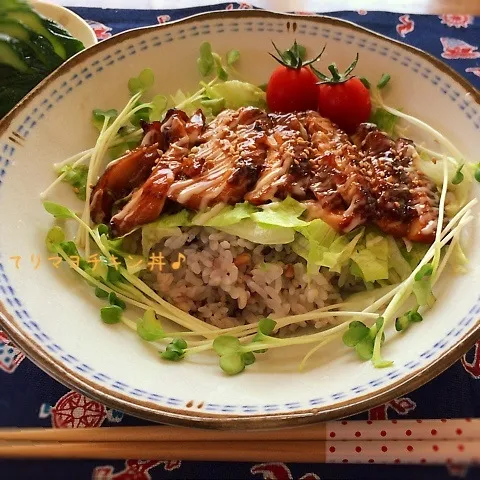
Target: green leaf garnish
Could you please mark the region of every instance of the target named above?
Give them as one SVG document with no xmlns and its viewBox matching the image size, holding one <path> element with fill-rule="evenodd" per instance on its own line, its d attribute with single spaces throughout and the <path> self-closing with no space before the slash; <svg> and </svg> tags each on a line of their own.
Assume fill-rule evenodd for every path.
<svg viewBox="0 0 480 480">
<path fill-rule="evenodd" d="M 210 109 L 213 115 L 218 115 L 221 111 L 225 109 L 226 102 L 224 98 L 217 98 L 215 99 L 209 99 L 203 100 L 201 101 L 201 105 L 205 107 Z"/>
<path fill-rule="evenodd" d="M 185 349 L 187 348 L 187 342 L 183 339 L 181 338 L 177 338 L 171 341 L 172 344 L 175 348 L 184 350 Z"/>
<path fill-rule="evenodd" d="M 124 301 L 118 298 L 115 292 L 110 292 L 108 295 L 108 300 L 111 305 L 115 305 L 119 307 L 123 310 L 127 309 L 126 308 L 126 305 Z"/>
<path fill-rule="evenodd" d="M 407 329 L 412 323 L 417 323 L 422 321 L 423 319 L 422 315 L 418 312 L 419 304 L 417 307 L 407 312 L 400 317 L 396 319 L 395 325 L 396 331 L 403 331 Z"/>
<path fill-rule="evenodd" d="M 48 232 L 46 236 L 45 243 L 47 248 L 49 252 L 53 253 L 57 253 L 57 249 L 58 245 L 62 243 L 65 239 L 65 234 L 63 230 L 60 226 L 53 226 Z"/>
<path fill-rule="evenodd" d="M 422 315 L 415 310 L 411 310 L 413 311 L 408 312 L 408 318 L 410 322 L 418 323 L 422 321 L 423 321 L 423 319 Z"/>
<path fill-rule="evenodd" d="M 424 264 L 416 274 L 414 278 L 417 282 L 421 280 L 425 277 L 428 277 L 432 275 L 433 271 L 433 265 L 429 263 L 425 264 L 425 266 Z"/>
<path fill-rule="evenodd" d="M 240 57 L 240 53 L 238 50 L 235 49 L 229 50 L 226 55 L 227 66 L 231 66 L 238 61 Z"/>
<path fill-rule="evenodd" d="M 383 89 L 389 82 L 391 78 L 392 77 L 388 74 L 383 74 L 381 78 L 377 84 L 377 88 L 379 89 Z"/>
<path fill-rule="evenodd" d="M 73 241 L 64 241 L 60 243 L 60 247 L 68 257 L 73 257 L 80 256 L 76 245 Z"/>
<path fill-rule="evenodd" d="M 225 70 L 223 66 L 221 57 L 217 54 L 213 52 L 212 55 L 214 59 L 216 68 L 216 72 L 219 79 L 223 81 L 229 80 L 228 79 L 228 74 L 226 70 Z"/>
<path fill-rule="evenodd" d="M 432 285 L 430 277 L 425 277 L 413 283 L 412 289 L 417 301 L 418 305 L 427 305 L 430 307 L 432 307 L 436 300 L 432 290 Z"/>
<path fill-rule="evenodd" d="M 357 353 L 362 360 L 369 360 L 373 357 L 374 341 L 369 337 L 367 337 L 362 340 L 356 344 L 355 349 Z"/>
<path fill-rule="evenodd" d="M 406 330 L 410 325 L 410 321 L 407 314 L 404 314 L 396 319 L 395 324 L 395 328 L 398 332 Z"/>
<path fill-rule="evenodd" d="M 259 321 L 258 330 L 258 331 L 264 335 L 269 336 L 274 330 L 276 326 L 277 322 L 269 318 L 264 318 Z"/>
<path fill-rule="evenodd" d="M 244 352 L 242 355 L 243 360 L 245 365 L 247 366 L 252 364 L 255 363 L 256 359 L 256 358 L 253 352 Z"/>
<path fill-rule="evenodd" d="M 167 98 L 162 95 L 157 95 L 153 97 L 151 102 L 152 106 L 149 117 L 149 121 L 158 121 L 162 119 L 163 114 L 167 108 L 168 102 Z"/>
<path fill-rule="evenodd" d="M 107 127 L 118 117 L 118 111 L 114 109 L 105 110 L 97 109 L 92 110 L 92 123 L 94 127 L 100 131 L 104 128 L 105 122 Z M 107 120 L 107 122 L 104 121 Z"/>
<path fill-rule="evenodd" d="M 165 351 L 160 353 L 160 357 L 163 359 L 171 361 L 178 361 L 182 359 L 183 357 L 176 351 L 169 350 L 165 350 Z"/>
<path fill-rule="evenodd" d="M 366 88 L 370 90 L 371 89 L 371 85 L 369 81 L 364 77 L 360 77 L 359 79 Z"/>
<path fill-rule="evenodd" d="M 363 84 L 363 86 L 369 90 L 372 86 L 368 80 L 364 77 L 360 77 L 359 79 Z"/>
<path fill-rule="evenodd" d="M 229 353 L 231 354 L 224 355 L 220 357 L 220 366 L 223 371 L 229 375 L 233 375 L 237 374 L 241 372 L 245 369 L 245 362 L 242 353 Z"/>
<path fill-rule="evenodd" d="M 480 164 L 478 164 L 475 170 L 474 177 L 476 181 L 480 183 Z"/>
<path fill-rule="evenodd" d="M 69 184 L 73 187 L 75 193 L 80 200 L 85 200 L 86 196 L 86 186 L 88 174 L 88 166 L 84 165 L 80 165 L 73 167 L 70 165 L 65 165 L 58 171 L 59 175 L 65 174 L 62 181 Z"/>
<path fill-rule="evenodd" d="M 344 344 L 349 347 L 353 347 L 357 345 L 361 341 L 369 334 L 370 330 L 366 325 L 358 321 L 354 321 L 349 324 L 349 328 L 344 334 L 342 338 Z"/>
<path fill-rule="evenodd" d="M 62 205 L 48 201 L 44 201 L 43 205 L 46 211 L 56 218 L 63 219 L 75 218 L 75 213 L 68 208 Z"/>
<path fill-rule="evenodd" d="M 462 172 L 462 170 L 464 166 L 464 164 L 463 164 L 458 167 L 454 176 L 451 183 L 455 185 L 457 185 L 461 183 L 464 179 L 464 175 Z"/>
<path fill-rule="evenodd" d="M 104 298 L 108 298 L 109 295 L 110 294 L 99 287 L 96 287 L 95 290 L 95 296 L 102 299 Z"/>
<path fill-rule="evenodd" d="M 178 338 L 173 340 L 167 347 L 165 351 L 160 353 L 161 358 L 172 361 L 179 361 L 184 357 L 185 351 L 187 347 L 187 343 L 182 339 Z"/>
<path fill-rule="evenodd" d="M 119 306 L 115 305 L 112 305 L 101 308 L 100 312 L 101 318 L 103 322 L 109 324 L 113 324 L 117 323 L 121 321 L 122 310 Z"/>
<path fill-rule="evenodd" d="M 209 42 L 203 42 L 200 47 L 200 56 L 197 60 L 197 65 L 201 75 L 205 77 L 212 73 L 215 63 L 214 57 L 213 57 L 211 45 Z"/>
<path fill-rule="evenodd" d="M 109 266 L 108 267 L 107 279 L 110 283 L 114 284 L 121 283 L 122 281 L 122 276 L 118 270 L 113 267 Z"/>
<path fill-rule="evenodd" d="M 110 233 L 110 230 L 108 226 L 104 224 L 99 224 L 96 228 L 98 233 L 100 236 L 104 235 L 108 237 Z"/>
<path fill-rule="evenodd" d="M 237 337 L 226 335 L 220 335 L 214 339 L 213 344 L 213 348 L 218 355 L 221 356 L 237 352 L 239 351 L 241 345 L 239 340 Z"/>
<path fill-rule="evenodd" d="M 143 316 L 137 323 L 137 334 L 143 339 L 147 341 L 155 341 L 165 337 L 165 333 L 160 322 L 157 318 L 154 309 L 146 310 Z"/>
<path fill-rule="evenodd" d="M 155 78 L 152 69 L 147 68 L 140 73 L 138 77 L 134 77 L 128 80 L 128 87 L 132 96 L 140 92 L 145 92 L 153 86 Z"/>
</svg>

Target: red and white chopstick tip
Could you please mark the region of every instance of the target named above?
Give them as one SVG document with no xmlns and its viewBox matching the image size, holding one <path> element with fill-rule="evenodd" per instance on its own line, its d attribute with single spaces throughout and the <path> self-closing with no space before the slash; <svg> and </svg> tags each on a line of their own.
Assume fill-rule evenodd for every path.
<svg viewBox="0 0 480 480">
<path fill-rule="evenodd" d="M 433 443 L 427 440 L 420 440 L 411 442 L 398 440 L 387 444 L 377 441 L 364 441 L 361 445 L 354 442 L 337 442 L 333 445 L 328 446 L 326 450 L 326 463 L 372 463 L 389 464 L 393 463 L 420 464 L 424 463 L 433 464 L 445 464 L 449 462 L 456 464 L 478 464 L 480 459 L 478 455 L 478 442 L 470 442 L 460 443 L 456 441 L 448 440 Z"/>
</svg>

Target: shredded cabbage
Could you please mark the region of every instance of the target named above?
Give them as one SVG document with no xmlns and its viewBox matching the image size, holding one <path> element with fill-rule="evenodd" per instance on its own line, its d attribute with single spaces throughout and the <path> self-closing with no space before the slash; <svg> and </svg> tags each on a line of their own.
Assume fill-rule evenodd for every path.
<svg viewBox="0 0 480 480">
<path fill-rule="evenodd" d="M 291 228 L 270 226 L 266 227 L 256 223 L 250 219 L 245 219 L 236 224 L 218 228 L 218 229 L 227 233 L 250 241 L 255 243 L 267 245 L 286 244 L 293 242 L 295 235 L 295 230 Z"/>
<path fill-rule="evenodd" d="M 288 196 L 285 200 L 264 205 L 261 210 L 250 215 L 253 220 L 265 227 L 272 226 L 296 228 L 306 226 L 309 224 L 297 217 L 300 217 L 306 208 L 299 202 Z"/>
<path fill-rule="evenodd" d="M 266 108 L 266 93 L 258 87 L 250 83 L 244 82 L 237 80 L 230 80 L 225 82 L 215 84 L 211 87 L 206 89 L 206 96 L 210 99 L 224 99 L 225 103 L 225 108 L 236 109 L 246 106 L 251 106 L 261 108 Z"/>
<path fill-rule="evenodd" d="M 361 272 L 361 278 L 367 282 L 374 282 L 380 280 L 385 280 L 389 278 L 389 245 L 386 237 L 372 233 L 367 233 L 364 240 L 359 244 L 351 256 L 352 260 Z"/>
<path fill-rule="evenodd" d="M 247 202 L 242 202 L 244 203 L 239 203 L 234 206 L 229 205 L 224 207 L 213 217 L 207 220 L 203 225 L 211 227 L 224 227 L 236 224 L 242 220 L 248 218 L 255 212 L 258 210 L 257 208 Z"/>
</svg>

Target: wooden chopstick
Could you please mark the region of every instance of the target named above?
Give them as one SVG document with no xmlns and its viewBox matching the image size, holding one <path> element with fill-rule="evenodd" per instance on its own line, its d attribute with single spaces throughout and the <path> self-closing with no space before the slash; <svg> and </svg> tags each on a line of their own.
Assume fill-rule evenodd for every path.
<svg viewBox="0 0 480 480">
<path fill-rule="evenodd" d="M 394 441 L 390 442 L 376 441 L 355 442 L 351 441 L 342 441 L 333 443 L 321 441 L 277 441 L 265 442 L 261 441 L 189 442 L 71 442 L 64 443 L 0 442 L 0 458 L 101 459 L 116 459 L 139 458 L 153 460 L 221 461 L 336 463 L 377 463 L 442 464 L 450 462 L 458 464 L 480 464 L 480 440 L 460 442 L 451 440 L 435 442 L 425 441 Z"/>
<path fill-rule="evenodd" d="M 163 442 L 171 442 L 260 441 L 305 441 L 380 440 L 384 441 L 397 440 L 480 440 L 480 419 L 456 419 L 452 420 L 427 420 L 359 421 L 329 422 L 313 425 L 279 430 L 251 431 L 229 431 L 207 430 L 178 427 L 161 426 L 64 429 L 41 428 L 31 429 L 0 429 L 0 441 L 78 442 Z"/>
</svg>

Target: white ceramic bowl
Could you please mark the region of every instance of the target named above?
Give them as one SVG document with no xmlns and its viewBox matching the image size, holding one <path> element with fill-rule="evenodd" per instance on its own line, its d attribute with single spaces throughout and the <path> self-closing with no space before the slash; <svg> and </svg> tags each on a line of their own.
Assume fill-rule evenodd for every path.
<svg viewBox="0 0 480 480">
<path fill-rule="evenodd" d="M 97 39 L 95 34 L 86 21 L 69 9 L 51 3 L 38 0 L 32 0 L 31 3 L 35 10 L 42 15 L 55 21 L 62 26 L 74 37 L 80 40 L 84 45 L 87 48 L 97 43 Z"/>
<path fill-rule="evenodd" d="M 119 410 L 158 421 L 223 428 L 260 428 L 288 426 L 346 416 L 389 400 L 423 384 L 453 363 L 479 338 L 480 248 L 469 249 L 470 272 L 462 276 L 448 276 L 439 289 L 439 300 L 422 323 L 385 343 L 384 356 L 395 361 L 393 368 L 377 370 L 337 342 L 318 354 L 302 374 L 296 370 L 302 352 L 292 349 L 271 351 L 244 374 L 232 377 L 223 375 L 213 354 L 176 364 L 160 362 L 155 351 L 121 325 L 106 326 L 99 319 L 100 302 L 92 294 L 91 289 L 66 269 L 55 270 L 48 261 L 43 240 L 52 220 L 43 210 L 38 194 L 54 179 L 52 163 L 91 146 L 96 138 L 89 122 L 92 108 L 122 108 L 128 97 L 127 80 L 147 66 L 155 70 L 157 90 L 162 93 L 193 89 L 197 83 L 196 60 L 200 43 L 207 39 L 220 54 L 237 47 L 243 54 L 238 68 L 251 82 L 264 83 L 275 63 L 266 53 L 271 49 L 271 40 L 286 48 L 295 38 L 313 53 L 329 42 L 322 67 L 333 61 L 346 68 L 358 50 L 360 58 L 357 74 L 374 79 L 389 71 L 393 79 L 388 100 L 435 126 L 451 138 L 467 158 L 477 158 L 480 123 L 479 94 L 468 83 L 441 62 L 417 50 L 348 23 L 326 17 L 300 17 L 257 11 L 239 11 L 204 14 L 167 25 L 128 31 L 74 57 L 38 87 L 0 123 L 0 322 L 9 335 L 39 366 L 64 383 Z M 69 187 L 58 189 L 52 199 L 66 204 L 73 200 Z M 472 241 L 478 243 L 480 228 L 478 220 L 468 232 Z M 9 257 L 22 256 L 19 269 Z M 36 255 L 40 255 L 43 263 L 35 269 Z"/>
</svg>

